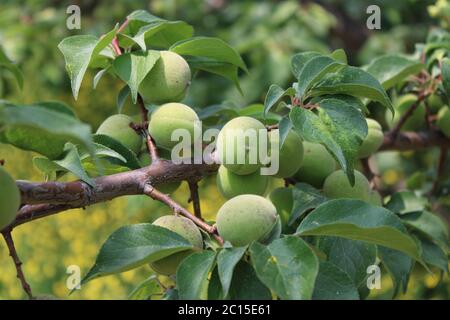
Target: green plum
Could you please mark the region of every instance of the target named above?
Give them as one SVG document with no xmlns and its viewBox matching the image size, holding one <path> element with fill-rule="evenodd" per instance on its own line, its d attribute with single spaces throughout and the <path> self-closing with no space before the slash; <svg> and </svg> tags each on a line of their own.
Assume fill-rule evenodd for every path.
<svg viewBox="0 0 450 320">
<path fill-rule="evenodd" d="M 281 148 L 278 153 L 279 167 L 278 173 L 274 176 L 280 178 L 287 178 L 292 176 L 298 171 L 301 166 L 303 159 L 303 145 L 301 137 L 294 131 L 290 130 Z M 269 141 L 273 142 L 275 138 L 279 140 L 279 129 L 269 131 Z"/>
<path fill-rule="evenodd" d="M 139 92 L 146 103 L 157 104 L 161 104 L 171 102 L 177 102 L 182 100 L 185 96 L 191 80 L 191 72 L 188 64 L 185 59 L 176 53 L 168 51 L 160 51 L 160 57 L 141 83 L 139 88 Z"/>
<path fill-rule="evenodd" d="M 245 194 L 237 196 L 224 203 L 218 212 L 216 222 L 219 235 L 226 241 L 228 241 L 234 246 L 244 246 L 254 241 L 263 240 L 269 233 L 272 229 L 277 219 L 277 212 L 275 206 L 266 198 L 256 195 Z"/>
<path fill-rule="evenodd" d="M 323 190 L 325 195 L 330 198 L 334 199 L 339 198 L 346 198 L 359 199 L 364 201 L 369 202 L 369 194 L 371 190 L 369 182 L 363 174 L 358 171 L 354 170 L 355 178 L 355 184 L 352 188 L 346 174 L 343 170 L 338 170 L 329 175 L 326 179 L 324 183 Z"/>
<path fill-rule="evenodd" d="M 450 110 L 448 106 L 443 106 L 445 107 L 442 107 L 438 114 L 437 119 L 436 125 L 446 137 L 450 138 Z"/>
<path fill-rule="evenodd" d="M 142 137 L 138 134 L 129 125 L 134 121 L 131 117 L 122 114 L 118 114 L 109 117 L 101 124 L 96 133 L 106 135 L 113 138 L 138 155 L 142 145 Z"/>
<path fill-rule="evenodd" d="M 217 176 L 217 186 L 222 195 L 226 198 L 229 199 L 242 194 L 247 194 L 264 195 L 267 189 L 269 177 L 265 175 L 261 175 L 258 171 L 248 175 L 238 175 L 229 170 L 225 166 L 221 165 L 218 171 Z"/>
<path fill-rule="evenodd" d="M 15 218 L 19 208 L 21 200 L 20 193 L 16 183 L 8 173 L 0 166 L 0 230 L 1 230 L 11 223 Z"/>
<path fill-rule="evenodd" d="M 153 224 L 170 230 L 178 234 L 190 242 L 195 249 L 187 250 L 175 253 L 169 256 L 151 263 L 152 269 L 161 274 L 166 275 L 171 275 L 175 274 L 178 267 L 182 260 L 192 253 L 193 251 L 197 251 L 203 249 L 203 241 L 201 233 L 197 226 L 190 220 L 181 216 L 167 215 L 159 218 L 153 222 Z"/>
<path fill-rule="evenodd" d="M 375 120 L 367 118 L 369 119 L 366 119 L 368 127 L 368 133 L 359 149 L 358 154 L 358 158 L 366 158 L 375 153 L 380 147 L 383 143 L 384 137 L 381 125 Z"/>
<path fill-rule="evenodd" d="M 296 173 L 294 177 L 301 182 L 307 183 L 317 188 L 322 188 L 323 183 L 327 176 L 329 176 L 332 172 L 336 170 L 336 163 L 334 159 L 324 146 L 320 144 L 304 141 L 303 143 L 304 153 L 303 162 L 300 168 Z"/>
<path fill-rule="evenodd" d="M 276 208 L 277 212 L 279 215 L 281 220 L 283 231 L 289 230 L 288 224 L 293 207 L 293 192 L 291 188 L 281 187 L 275 189 L 269 194 L 269 198 Z"/>
</svg>

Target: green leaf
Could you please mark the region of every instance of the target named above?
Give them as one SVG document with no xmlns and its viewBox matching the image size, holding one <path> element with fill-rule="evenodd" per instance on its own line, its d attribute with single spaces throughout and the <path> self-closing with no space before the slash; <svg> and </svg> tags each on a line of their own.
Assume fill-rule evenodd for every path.
<svg viewBox="0 0 450 320">
<path fill-rule="evenodd" d="M 376 259 L 376 246 L 365 242 L 346 239 L 338 237 L 320 237 L 318 243 L 318 248 L 327 255 L 327 261 L 332 263 L 338 267 L 347 274 L 357 287 L 364 284 L 367 277 L 367 268 L 375 263 Z"/>
<path fill-rule="evenodd" d="M 113 138 L 106 135 L 99 134 L 95 134 L 91 137 L 95 143 L 105 146 L 111 149 L 119 154 L 126 159 L 125 166 L 131 169 L 138 169 L 141 167 L 138 159 L 134 152 L 130 150 L 124 146 L 118 141 Z"/>
<path fill-rule="evenodd" d="M 126 85 L 119 91 L 116 102 L 117 110 L 117 112 L 120 114 L 126 101 L 126 100 L 130 94 L 130 87 Z"/>
<path fill-rule="evenodd" d="M 292 190 L 293 194 L 293 209 L 292 209 L 288 224 L 291 226 L 309 210 L 315 208 L 327 200 L 327 198 L 322 195 L 320 191 L 309 185 L 305 183 L 297 183 Z"/>
<path fill-rule="evenodd" d="M 432 242 L 424 237 L 418 237 L 422 247 L 422 256 L 424 261 L 428 264 L 436 267 L 447 273 L 449 272 L 448 267 L 448 258 L 446 252 L 443 251 L 441 247 Z"/>
<path fill-rule="evenodd" d="M 236 66 L 246 71 L 247 71 L 245 64 L 241 57 L 237 52 L 237 51 L 222 40 L 218 38 L 204 37 L 194 37 L 190 39 L 180 41 L 171 46 L 169 50 L 182 55 L 202 57 L 213 59 L 219 62 L 228 63 Z"/>
<path fill-rule="evenodd" d="M 364 116 L 360 111 L 343 101 L 335 99 L 325 99 L 320 102 L 320 108 L 317 115 L 313 111 L 298 107 L 292 109 L 289 115 L 295 129 L 301 136 L 306 141 L 323 144 L 327 149 L 338 161 L 342 168 L 347 174 L 347 175 L 352 186 L 354 183 L 354 163 L 360 146 L 368 131 L 367 124 Z"/>
<path fill-rule="evenodd" d="M 421 261 L 420 255 L 420 249 L 415 242 L 408 234 L 400 219 L 395 214 L 384 208 L 371 205 L 363 201 L 347 199 L 335 199 L 327 202 L 321 205 L 313 211 L 302 221 L 297 230 L 297 234 L 304 236 L 334 236 L 341 237 L 353 240 L 360 240 L 375 244 L 381 245 L 404 252 L 415 259 Z"/>
<path fill-rule="evenodd" d="M 132 291 L 128 297 L 128 300 L 146 300 L 150 299 L 153 295 L 158 295 L 161 293 L 161 289 L 157 281 L 157 275 L 153 275 L 148 278 L 142 282 Z"/>
<path fill-rule="evenodd" d="M 236 266 L 239 261 L 243 256 L 247 248 L 248 247 L 241 247 L 235 248 L 232 247 L 228 248 L 224 248 L 218 253 L 217 260 L 218 272 L 222 286 L 223 290 L 223 296 L 227 296 L 231 283 L 235 266 Z"/>
<path fill-rule="evenodd" d="M 285 90 L 278 86 L 279 85 L 272 84 L 269 88 L 269 89 L 266 95 L 264 103 L 264 115 L 266 116 L 270 109 L 278 103 L 283 97 L 288 96 L 292 96 L 296 93 L 294 88 L 289 88 Z"/>
<path fill-rule="evenodd" d="M 348 95 L 340 94 L 331 94 L 329 95 L 322 95 L 314 98 L 310 100 L 312 104 L 320 104 L 321 101 L 327 99 L 335 99 L 343 101 L 353 107 L 362 111 L 363 113 L 368 114 L 370 113 L 367 107 L 363 102 L 362 100 L 356 97 Z"/>
<path fill-rule="evenodd" d="M 346 94 L 358 97 L 367 98 L 379 102 L 394 112 L 391 102 L 383 87 L 381 85 L 372 75 L 359 68 L 350 66 L 346 66 L 338 71 L 337 73 L 331 75 L 318 84 L 311 92 L 311 96 L 314 96 L 326 94 Z"/>
<path fill-rule="evenodd" d="M 191 249 L 192 245 L 185 239 L 176 233 L 164 228 L 146 223 L 121 227 L 110 235 L 100 250 L 94 265 L 81 282 L 84 283 L 96 278 L 129 270 L 145 264 L 159 260 L 179 251 Z"/>
<path fill-rule="evenodd" d="M 208 285 L 210 273 L 213 271 L 215 261 L 216 253 L 209 250 L 204 250 L 206 251 L 191 254 L 191 255 L 184 259 L 178 268 L 176 275 L 178 293 L 181 300 L 207 300 Z"/>
<path fill-rule="evenodd" d="M 344 64 L 347 64 L 348 62 L 347 56 L 344 50 L 342 49 L 335 49 L 330 55 L 333 59 L 338 61 Z"/>
<path fill-rule="evenodd" d="M 93 81 L 93 87 L 94 91 L 96 89 L 99 82 L 104 75 L 104 74 L 108 72 L 110 67 L 106 67 L 108 68 L 102 69 L 95 74 Z"/>
<path fill-rule="evenodd" d="M 293 125 L 289 117 L 284 117 L 279 121 L 278 125 L 279 133 L 279 148 L 281 149 L 289 133 L 293 126 Z"/>
<path fill-rule="evenodd" d="M 49 110 L 59 112 L 66 115 L 71 116 L 71 117 L 76 119 L 76 115 L 72 108 L 66 104 L 62 102 L 58 101 L 41 101 L 43 102 L 38 102 L 31 105 L 30 106 L 40 107 L 45 108 Z"/>
<path fill-rule="evenodd" d="M 158 21 L 141 27 L 137 33 L 132 39 L 145 52 L 149 46 L 159 48 L 167 48 L 179 41 L 192 37 L 193 33 L 193 27 L 182 21 Z"/>
<path fill-rule="evenodd" d="M 65 38 L 59 43 L 58 47 L 64 56 L 66 64 L 66 69 L 71 80 L 72 92 L 75 99 L 77 99 L 80 86 L 85 73 L 89 65 L 100 53 L 100 52 L 110 44 L 116 34 L 117 27 L 104 35 L 101 39 L 91 35 L 77 35 Z"/>
<path fill-rule="evenodd" d="M 425 210 L 429 205 L 428 201 L 425 197 L 417 196 L 414 192 L 410 191 L 401 191 L 393 194 L 390 199 L 386 206 L 386 208 L 390 210 L 395 213 L 402 215 L 407 213 L 421 211 Z"/>
<path fill-rule="evenodd" d="M 442 64 L 442 68 L 441 72 L 442 76 L 442 82 L 444 90 L 448 98 L 450 98 L 450 59 L 448 58 L 444 58 L 441 63 Z"/>
<path fill-rule="evenodd" d="M 291 69 L 293 74 L 296 79 L 299 79 L 299 74 L 306 63 L 313 58 L 322 55 L 318 52 L 317 52 L 307 51 L 309 52 L 304 52 L 296 54 L 291 58 Z"/>
<path fill-rule="evenodd" d="M 3 48 L 0 44 L 0 69 L 4 68 L 11 72 L 15 78 L 18 84 L 20 89 L 23 89 L 23 75 L 21 71 L 17 65 L 7 57 L 6 53 L 5 53 Z"/>
<path fill-rule="evenodd" d="M 413 75 L 419 73 L 423 68 L 424 70 L 424 65 L 418 61 L 412 59 L 401 55 L 386 55 L 375 58 L 365 69 L 365 70 L 374 76 L 382 85 L 385 90 L 389 89 L 407 78 L 408 76 Z"/>
<path fill-rule="evenodd" d="M 47 175 L 57 174 L 69 172 L 73 174 L 80 179 L 85 182 L 94 187 L 94 181 L 88 176 L 81 163 L 81 159 L 76 146 L 71 143 L 67 143 L 64 149 L 64 153 L 61 159 L 53 161 L 47 158 L 39 157 L 35 157 L 33 160 L 34 165 L 42 172 Z"/>
<path fill-rule="evenodd" d="M 72 116 L 56 110 L 52 110 L 47 106 L 39 107 L 35 106 L 9 106 L 0 108 L 0 125 L 4 142 L 9 143 L 24 150 L 34 151 L 46 156 L 51 159 L 56 159 L 62 155 L 66 142 L 70 142 L 81 145 L 87 149 L 92 151 L 92 142 L 90 126 L 79 121 Z"/>
<path fill-rule="evenodd" d="M 408 285 L 410 274 L 412 270 L 414 265 L 414 261 L 407 255 L 399 251 L 390 249 L 382 246 L 378 246 L 378 255 L 381 261 L 388 271 L 391 277 L 393 284 L 394 289 L 393 292 L 393 297 L 397 296 L 401 292 L 405 293 Z"/>
<path fill-rule="evenodd" d="M 357 288 L 350 277 L 342 270 L 337 266 L 329 262 L 321 262 L 315 285 L 313 296 L 313 300 L 359 300 L 359 294 Z"/>
<path fill-rule="evenodd" d="M 303 67 L 298 74 L 298 78 L 299 82 L 296 88 L 298 97 L 303 97 L 307 91 L 323 78 L 327 74 L 334 72 L 345 66 L 345 64 L 337 61 L 330 57 L 326 56 L 316 56 L 305 63 Z"/>
<path fill-rule="evenodd" d="M 313 292 L 315 280 L 318 272 L 319 266 L 318 260 L 311 248 L 302 239 L 292 236 L 288 236 L 277 240 L 266 246 L 256 242 L 250 247 L 251 259 L 258 278 L 268 287 L 276 293 L 281 299 L 311 299 Z"/>
<path fill-rule="evenodd" d="M 106 146 L 97 143 L 93 143 L 93 151 L 91 154 L 88 150 L 81 148 L 80 148 L 79 152 L 81 160 L 85 160 L 89 158 L 93 158 L 95 161 L 95 157 L 104 157 L 116 159 L 120 161 L 121 162 L 126 163 L 126 159 L 120 154 L 114 150 Z"/>
<path fill-rule="evenodd" d="M 238 67 L 235 65 L 229 63 L 219 62 L 213 59 L 202 57 L 195 57 L 189 56 L 191 57 L 185 57 L 191 68 L 192 68 L 216 74 L 225 78 L 233 82 L 240 93 L 243 95 L 242 89 L 240 86 L 238 76 Z"/>
<path fill-rule="evenodd" d="M 436 242 L 443 248 L 448 249 L 448 240 L 449 238 L 447 224 L 443 221 L 437 215 L 432 213 L 428 211 L 422 211 L 420 212 L 414 212 L 402 215 L 400 217 L 403 223 L 408 226 L 420 232 Z"/>
<path fill-rule="evenodd" d="M 246 261 L 240 260 L 235 268 L 229 292 L 229 298 L 232 300 L 271 300 L 272 296 L 270 291 L 258 278 L 254 269 Z"/>
<path fill-rule="evenodd" d="M 114 60 L 113 67 L 115 72 L 123 81 L 127 83 L 130 88 L 133 103 L 136 103 L 139 86 L 146 76 L 154 66 L 156 62 L 160 57 L 160 51 L 150 50 L 143 52 L 134 52 L 123 54 Z"/>
</svg>

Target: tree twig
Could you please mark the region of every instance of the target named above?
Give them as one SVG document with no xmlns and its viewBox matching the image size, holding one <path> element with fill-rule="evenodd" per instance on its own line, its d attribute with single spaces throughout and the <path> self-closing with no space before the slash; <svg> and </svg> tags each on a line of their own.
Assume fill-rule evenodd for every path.
<svg viewBox="0 0 450 320">
<path fill-rule="evenodd" d="M 193 205 L 194 213 L 196 217 L 202 219 L 200 203 L 199 195 L 198 190 L 198 182 L 194 180 L 190 179 L 192 180 L 188 180 L 188 183 L 190 191 L 190 196 L 189 200 L 192 201 Z"/>
<path fill-rule="evenodd" d="M 17 277 L 20 281 L 23 289 L 27 295 L 29 299 L 33 299 L 33 296 L 31 288 L 28 282 L 27 281 L 22 269 L 22 263 L 17 253 L 13 239 L 11 233 L 11 229 L 2 232 L 2 234 L 4 238 L 8 248 L 9 252 L 9 254 L 14 262 L 17 273 Z"/>
<path fill-rule="evenodd" d="M 439 185 L 440 179 L 441 181 L 440 177 L 443 175 L 446 163 L 448 148 L 444 146 L 440 148 L 440 153 L 438 163 L 435 180 L 434 181 L 431 189 L 428 194 L 429 196 L 433 195 L 436 191 Z"/>
<path fill-rule="evenodd" d="M 150 197 L 155 200 L 157 200 L 164 203 L 172 209 L 174 213 L 180 214 L 185 217 L 193 221 L 197 226 L 213 236 L 222 246 L 224 240 L 218 235 L 215 227 L 210 225 L 205 222 L 200 218 L 192 214 L 187 210 L 176 202 L 170 196 L 159 191 L 149 184 L 144 187 L 144 194 Z"/>
</svg>

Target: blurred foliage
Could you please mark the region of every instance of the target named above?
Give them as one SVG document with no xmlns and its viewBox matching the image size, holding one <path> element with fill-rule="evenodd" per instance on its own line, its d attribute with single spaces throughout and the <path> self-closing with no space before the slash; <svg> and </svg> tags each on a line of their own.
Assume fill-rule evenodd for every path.
<svg viewBox="0 0 450 320">
<path fill-rule="evenodd" d="M 8 73 L 0 70 L 0 98 L 18 102 L 28 103 L 45 100 L 61 100 L 73 106 L 79 117 L 95 129 L 104 118 L 116 112 L 116 96 L 121 87 L 120 82 L 108 76 L 104 77 L 95 91 L 91 90 L 94 73 L 88 73 L 83 82 L 78 100 L 74 101 L 71 94 L 70 83 L 64 68 L 64 60 L 56 46 L 62 38 L 74 34 L 94 34 L 99 36 L 135 9 L 145 9 L 164 18 L 184 20 L 193 25 L 197 35 L 218 36 L 234 46 L 243 57 L 249 68 L 249 73 L 240 75 L 244 96 L 240 95 L 231 83 L 217 76 L 198 73 L 185 101 L 197 109 L 229 100 L 240 108 L 254 102 L 261 102 L 270 84 L 275 83 L 283 87 L 293 79 L 289 70 L 289 59 L 294 52 L 309 50 L 323 52 L 342 47 L 349 55 L 350 63 L 362 65 L 381 54 L 392 52 L 412 53 L 416 42 L 424 41 L 428 30 L 433 26 L 449 27 L 450 8 L 447 0 L 428 1 L 418 0 L 392 1 L 387 0 L 259 1 L 195 0 L 137 0 L 109 1 L 83 0 L 75 1 L 81 7 L 81 30 L 67 30 L 66 25 L 66 9 L 73 1 L 31 0 L 2 0 L 0 4 L 0 42 L 10 57 L 18 63 L 25 76 L 25 88 L 21 93 Z M 70 265 L 79 265 L 84 274 L 94 260 L 100 246 L 112 231 L 125 224 L 152 221 L 161 215 L 169 213 L 169 209 L 154 201 L 140 196 L 124 198 L 48 218 L 17 228 L 13 234 L 27 274 L 35 293 L 51 294 L 64 299 L 109 299 L 126 298 L 135 286 L 149 276 L 151 269 L 146 267 L 95 281 L 68 297 L 66 268 Z M 386 191 L 431 183 L 438 153 L 411 153 L 385 152 L 375 158 Z M 34 155 L 0 144 L 0 155 L 6 162 L 6 168 L 16 179 L 35 180 L 43 179 L 33 167 L 31 160 Z M 449 298 L 449 284 L 437 286 L 436 276 L 419 269 L 413 276 L 407 298 Z M 25 298 L 3 242 L 0 245 L 0 299 Z M 210 177 L 201 182 L 202 208 L 206 218 L 212 218 L 223 201 Z M 382 30 L 368 30 L 365 25 L 367 5 L 381 6 Z M 173 197 L 192 211 L 187 201 L 188 189 L 184 183 Z M 389 297 L 390 280 L 384 276 L 381 291 L 372 293 L 373 298 Z M 138 112 L 128 101 L 125 111 L 130 115 Z"/>
</svg>

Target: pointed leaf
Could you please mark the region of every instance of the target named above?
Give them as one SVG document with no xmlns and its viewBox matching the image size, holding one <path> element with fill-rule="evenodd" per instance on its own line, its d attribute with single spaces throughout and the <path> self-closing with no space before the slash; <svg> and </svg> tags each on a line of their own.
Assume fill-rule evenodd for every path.
<svg viewBox="0 0 450 320">
<path fill-rule="evenodd" d="M 192 254 L 183 260 L 178 269 L 176 274 L 178 294 L 180 299 L 185 300 L 206 300 L 207 298 L 209 278 L 214 266 L 215 262 L 216 253 L 212 251 L 206 250 L 205 251 Z"/>
<path fill-rule="evenodd" d="M 423 68 L 424 70 L 424 65 L 418 61 L 412 59 L 404 56 L 398 55 L 384 55 L 373 60 L 365 69 L 368 72 L 374 76 L 382 85 L 385 90 L 390 88 L 394 86 L 398 83 L 404 80 L 409 76 L 419 73 Z"/>
<path fill-rule="evenodd" d="M 359 294 L 357 288 L 350 277 L 340 268 L 332 263 L 328 262 L 321 262 L 315 285 L 313 296 L 313 300 L 359 300 Z"/>
<path fill-rule="evenodd" d="M 270 109 L 278 103 L 283 97 L 288 96 L 292 96 L 295 94 L 295 90 L 293 88 L 289 88 L 285 90 L 278 86 L 279 85 L 272 84 L 269 88 L 269 89 L 266 95 L 264 103 L 264 115 L 266 116 Z"/>
<path fill-rule="evenodd" d="M 256 242 L 250 247 L 251 259 L 258 278 L 268 287 L 272 290 L 282 299 L 311 299 L 319 266 L 318 260 L 311 248 L 302 239 L 292 236 L 288 236 L 283 238 L 276 240 L 269 245 L 265 246 Z"/>
<path fill-rule="evenodd" d="M 369 99 L 380 102 L 382 104 L 393 112 L 392 104 L 384 89 L 378 81 L 377 79 L 367 72 L 359 68 L 350 66 L 346 66 L 334 74 L 328 77 L 320 83 L 312 90 L 311 95 L 314 96 L 326 94 L 346 94 Z"/>
<path fill-rule="evenodd" d="M 289 220 L 288 224 L 291 226 L 309 210 L 317 207 L 328 199 L 320 193 L 320 191 L 309 185 L 304 183 L 297 183 L 292 190 L 293 194 L 293 205 L 291 214 Z"/>
<path fill-rule="evenodd" d="M 92 60 L 105 48 L 111 43 L 116 33 L 117 27 L 109 32 L 100 39 L 91 35 L 78 35 L 65 38 L 59 43 L 58 47 L 64 56 L 66 64 L 66 69 L 71 80 L 72 92 L 76 101 L 82 80 L 87 69 Z"/>
<path fill-rule="evenodd" d="M 310 235 L 336 236 L 354 240 L 360 240 L 375 244 L 381 245 L 404 252 L 415 259 L 421 261 L 420 254 L 420 249 L 415 242 L 408 234 L 400 219 L 395 214 L 384 208 L 377 206 L 373 206 L 361 200 L 341 199 L 335 199 L 327 202 L 321 205 L 313 211 L 302 221 L 297 230 L 297 234 L 304 236 Z"/>
<path fill-rule="evenodd" d="M 143 80 L 153 67 L 157 61 L 160 57 L 159 51 L 150 50 L 143 52 L 134 52 L 123 54 L 114 60 L 113 67 L 115 72 L 123 81 L 127 83 L 130 88 L 133 103 L 136 103 L 139 86 Z"/>
<path fill-rule="evenodd" d="M 126 271 L 137 267 L 166 257 L 174 253 L 193 248 L 190 242 L 176 233 L 165 228 L 146 223 L 126 226 L 124 226 L 113 232 L 103 245 L 97 257 L 94 265 L 82 281 L 83 284 L 95 278 Z"/>
<path fill-rule="evenodd" d="M 401 292 L 405 293 L 408 285 L 410 274 L 414 265 L 414 261 L 407 255 L 399 251 L 388 248 L 382 246 L 378 246 L 378 254 L 381 261 L 388 271 L 391 277 L 393 284 L 394 289 L 393 292 L 393 297 L 397 296 Z"/>
<path fill-rule="evenodd" d="M 4 51 L 2 46 L 0 46 L 0 69 L 4 68 L 11 72 L 15 78 L 18 84 L 20 89 L 23 89 L 23 75 L 21 71 L 17 65 L 12 61 L 9 59 Z"/>
<path fill-rule="evenodd" d="M 292 109 L 290 113 L 290 117 L 295 129 L 301 136 L 306 141 L 323 144 L 327 149 L 338 161 L 344 171 L 346 172 L 350 182 L 353 186 L 354 180 L 354 164 L 360 146 L 368 131 L 367 124 L 364 116 L 360 111 L 343 101 L 335 99 L 325 99 L 320 102 L 320 108 L 317 116 L 313 111 L 298 107 Z"/>
<path fill-rule="evenodd" d="M 248 247 L 239 247 L 237 248 L 232 247 L 228 248 L 223 248 L 219 253 L 217 257 L 217 261 L 218 271 L 223 290 L 223 296 L 227 296 L 231 283 L 235 266 L 236 266 L 239 261 L 243 256 L 247 248 Z"/>
</svg>

